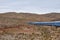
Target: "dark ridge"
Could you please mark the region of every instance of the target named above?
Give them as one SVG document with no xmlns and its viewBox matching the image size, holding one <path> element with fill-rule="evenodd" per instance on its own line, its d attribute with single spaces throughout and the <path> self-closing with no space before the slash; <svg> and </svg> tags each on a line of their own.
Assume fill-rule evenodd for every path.
<svg viewBox="0 0 60 40">
<path fill-rule="evenodd" d="M 48 13 L 41 16 L 43 16 L 51 18 L 56 18 L 60 16 L 60 13 L 51 12 L 53 13 Z"/>
</svg>

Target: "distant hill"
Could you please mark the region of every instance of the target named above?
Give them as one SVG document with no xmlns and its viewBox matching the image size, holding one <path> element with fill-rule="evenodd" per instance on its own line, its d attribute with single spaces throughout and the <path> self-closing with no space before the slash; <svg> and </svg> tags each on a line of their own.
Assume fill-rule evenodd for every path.
<svg viewBox="0 0 60 40">
<path fill-rule="evenodd" d="M 8 13 L 4 13 L 0 14 L 0 24 L 5 25 L 6 23 L 6 25 L 10 24 L 8 25 L 16 24 L 14 25 L 19 24 L 30 21 L 60 21 L 60 14 L 58 13 L 51 13 L 40 15 L 41 14 L 37 15 L 39 14 L 27 13 L 22 13 L 10 12 L 6 12 Z"/>
<path fill-rule="evenodd" d="M 51 18 L 55 18 L 50 21 L 60 21 L 60 13 L 56 13 L 52 12 L 54 13 L 50 13 L 43 15 L 43 16 Z"/>
</svg>

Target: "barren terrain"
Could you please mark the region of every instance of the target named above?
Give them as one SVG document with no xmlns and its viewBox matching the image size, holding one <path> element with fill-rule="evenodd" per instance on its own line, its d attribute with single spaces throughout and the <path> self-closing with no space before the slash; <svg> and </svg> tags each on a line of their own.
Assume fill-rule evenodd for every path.
<svg viewBox="0 0 60 40">
<path fill-rule="evenodd" d="M 60 21 L 60 14 L 58 13 L 52 13 L 40 15 L 36 14 L 26 13 L 22 13 L 10 12 L 6 12 L 8 13 L 4 13 L 0 14 L 0 40 L 60 40 L 60 27 L 57 28 L 53 26 L 39 26 L 27 24 L 27 22 L 34 21 Z"/>
</svg>

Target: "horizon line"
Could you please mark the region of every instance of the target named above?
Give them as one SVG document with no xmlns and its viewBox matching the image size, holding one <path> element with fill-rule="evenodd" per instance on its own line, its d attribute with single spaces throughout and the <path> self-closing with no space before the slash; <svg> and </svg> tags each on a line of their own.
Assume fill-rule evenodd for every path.
<svg viewBox="0 0 60 40">
<path fill-rule="evenodd" d="M 5 12 L 0 12 L 0 14 L 3 13 L 8 13 L 12 12 L 19 13 L 27 13 L 38 14 L 43 14 L 54 13 L 60 13 L 60 12 L 44 12 L 46 13 L 42 12 L 44 13 L 40 12 L 22 12 L 12 11 L 9 11 Z"/>
</svg>

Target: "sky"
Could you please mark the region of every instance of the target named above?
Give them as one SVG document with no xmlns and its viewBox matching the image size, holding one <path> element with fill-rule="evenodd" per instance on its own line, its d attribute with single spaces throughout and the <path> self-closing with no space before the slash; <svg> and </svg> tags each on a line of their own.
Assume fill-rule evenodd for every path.
<svg viewBox="0 0 60 40">
<path fill-rule="evenodd" d="M 0 12 L 26 12 L 39 13 L 39 14 L 42 13 L 55 12 L 60 12 L 60 0 L 0 0 Z"/>
</svg>

